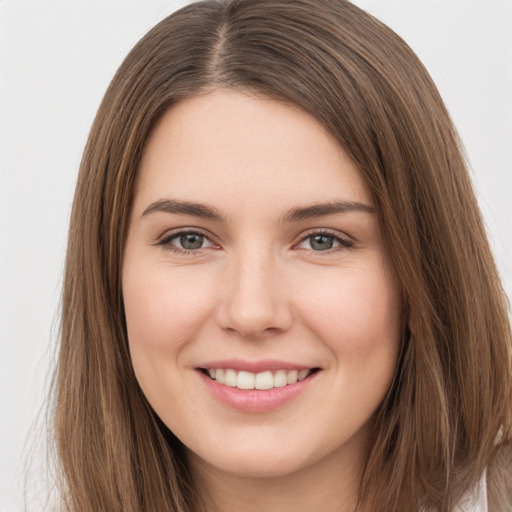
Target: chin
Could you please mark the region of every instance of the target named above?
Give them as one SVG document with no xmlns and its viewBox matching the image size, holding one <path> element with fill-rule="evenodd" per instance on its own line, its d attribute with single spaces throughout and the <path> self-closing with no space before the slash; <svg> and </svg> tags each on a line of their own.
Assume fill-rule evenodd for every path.
<svg viewBox="0 0 512 512">
<path fill-rule="evenodd" d="M 282 442 L 280 447 L 270 443 L 233 444 L 230 450 L 218 450 L 196 453 L 189 451 L 189 458 L 193 466 L 211 471 L 220 472 L 233 476 L 244 478 L 282 478 L 312 468 L 319 462 L 329 456 L 321 447 L 312 447 L 308 450 L 307 444 L 302 443 L 285 447 Z"/>
<path fill-rule="evenodd" d="M 274 458 L 276 457 L 256 460 L 252 458 L 236 456 L 223 458 L 221 461 L 206 460 L 202 459 L 202 464 L 205 463 L 213 469 L 241 478 L 280 478 L 297 472 L 304 468 L 308 464 L 304 461 L 293 460 L 288 455 L 278 459 Z M 193 458 L 200 458 L 196 456 Z"/>
</svg>

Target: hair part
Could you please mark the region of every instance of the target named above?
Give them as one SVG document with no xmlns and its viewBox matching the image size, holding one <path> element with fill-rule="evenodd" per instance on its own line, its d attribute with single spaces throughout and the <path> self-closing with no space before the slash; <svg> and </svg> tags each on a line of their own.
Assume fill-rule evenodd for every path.
<svg viewBox="0 0 512 512">
<path fill-rule="evenodd" d="M 56 378 L 55 430 L 66 511 L 161 511 L 190 512 L 200 507 L 183 446 L 156 416 L 139 388 L 130 362 L 122 298 L 121 273 L 124 243 L 140 162 L 147 139 L 161 116 L 178 100 L 222 88 L 232 88 L 295 104 L 319 120 L 356 163 L 373 197 L 389 255 L 403 291 L 406 318 L 402 350 L 393 386 L 376 415 L 373 445 L 369 451 L 359 495 L 358 510 L 415 511 L 419 506 L 438 511 L 450 511 L 464 493 L 473 488 L 487 467 L 492 510 L 501 511 L 510 503 L 511 425 L 511 335 L 506 300 L 488 244 L 458 138 L 445 107 L 429 75 L 410 48 L 390 29 L 345 0 L 210 0 L 189 5 L 160 22 L 131 51 L 112 80 L 94 122 L 82 161 L 72 210 L 62 303 L 61 345 Z"/>
</svg>

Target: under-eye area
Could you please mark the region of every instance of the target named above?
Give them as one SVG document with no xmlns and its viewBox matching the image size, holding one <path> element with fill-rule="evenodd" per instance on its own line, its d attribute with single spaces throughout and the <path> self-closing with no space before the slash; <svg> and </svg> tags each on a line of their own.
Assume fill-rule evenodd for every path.
<svg viewBox="0 0 512 512">
<path fill-rule="evenodd" d="M 269 370 L 257 373 L 246 371 L 231 369 L 200 368 L 200 371 L 211 379 L 216 381 L 220 384 L 241 389 L 250 390 L 254 389 L 259 390 L 265 390 L 283 387 L 297 383 L 306 379 L 320 371 L 320 368 L 315 368 L 295 370 L 289 370 L 281 369 L 274 371 Z"/>
</svg>

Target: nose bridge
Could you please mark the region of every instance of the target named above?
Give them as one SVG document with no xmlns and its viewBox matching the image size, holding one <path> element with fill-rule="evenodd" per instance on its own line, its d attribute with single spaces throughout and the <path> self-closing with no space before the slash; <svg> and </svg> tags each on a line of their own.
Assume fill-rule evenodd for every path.
<svg viewBox="0 0 512 512">
<path fill-rule="evenodd" d="M 281 331 L 287 329 L 291 320 L 291 315 L 287 308 L 286 292 L 282 285 L 282 281 L 279 271 L 277 257 L 269 250 L 247 248 L 232 259 L 226 270 L 225 281 L 225 293 L 223 303 L 221 307 L 221 323 L 224 328 L 236 331 L 243 336 L 254 336 L 271 331 Z"/>
</svg>

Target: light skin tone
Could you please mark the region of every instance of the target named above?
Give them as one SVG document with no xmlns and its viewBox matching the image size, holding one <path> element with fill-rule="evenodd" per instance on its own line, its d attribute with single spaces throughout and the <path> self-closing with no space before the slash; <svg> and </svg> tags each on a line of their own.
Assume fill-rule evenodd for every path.
<svg viewBox="0 0 512 512">
<path fill-rule="evenodd" d="M 371 197 L 355 164 L 316 120 L 298 108 L 280 102 L 237 91 L 219 90 L 178 102 L 163 116 L 147 143 L 141 164 L 125 249 L 122 278 L 129 343 L 134 369 L 142 390 L 159 417 L 187 447 L 190 462 L 212 511 L 352 511 L 354 506 L 373 415 L 388 392 L 396 367 L 401 329 L 401 293 L 388 263 Z M 223 400 L 211 389 L 228 388 L 206 375 L 216 365 L 255 365 L 256 373 L 271 359 L 274 375 L 279 364 L 312 370 L 304 380 L 291 386 L 300 390 L 284 401 L 274 400 L 285 389 L 240 391 Z M 270 396 L 270 406 L 262 407 L 258 397 Z"/>
</svg>

